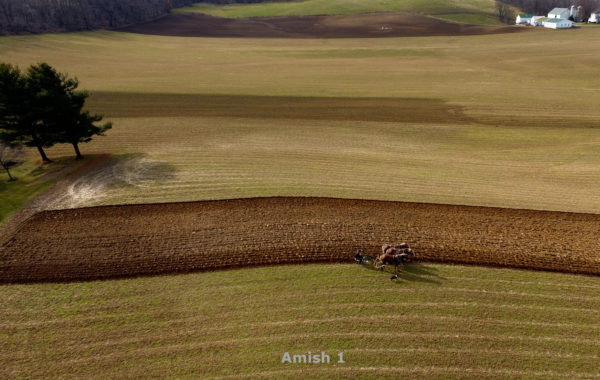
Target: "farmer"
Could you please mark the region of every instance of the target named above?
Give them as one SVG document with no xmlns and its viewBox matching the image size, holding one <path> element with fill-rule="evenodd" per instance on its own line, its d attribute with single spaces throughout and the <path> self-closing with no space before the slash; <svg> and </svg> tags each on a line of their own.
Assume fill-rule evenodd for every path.
<svg viewBox="0 0 600 380">
<path fill-rule="evenodd" d="M 359 253 L 361 252 L 357 250 L 357 251 L 354 256 L 356 262 L 360 264 L 362 264 L 363 256 Z"/>
</svg>

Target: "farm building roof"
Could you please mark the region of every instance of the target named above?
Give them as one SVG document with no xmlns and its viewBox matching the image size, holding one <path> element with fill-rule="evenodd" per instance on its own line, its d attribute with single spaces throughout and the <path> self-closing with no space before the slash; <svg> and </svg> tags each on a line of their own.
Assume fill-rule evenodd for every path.
<svg viewBox="0 0 600 380">
<path fill-rule="evenodd" d="M 566 11 L 569 12 L 569 9 L 567 8 L 556 8 L 552 9 L 549 13 L 549 14 L 554 13 L 561 13 Z"/>
<path fill-rule="evenodd" d="M 555 19 L 549 19 L 544 22 L 551 23 L 557 23 L 566 21 L 570 21 L 569 20 L 561 19 L 553 18 Z"/>
<path fill-rule="evenodd" d="M 534 16 L 533 14 L 519 14 L 518 16 L 522 18 L 530 18 Z"/>
</svg>

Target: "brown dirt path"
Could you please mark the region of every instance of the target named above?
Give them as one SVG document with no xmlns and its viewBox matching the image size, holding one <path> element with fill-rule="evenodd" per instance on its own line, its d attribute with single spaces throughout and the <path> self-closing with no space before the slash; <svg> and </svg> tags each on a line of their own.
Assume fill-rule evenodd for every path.
<svg viewBox="0 0 600 380">
<path fill-rule="evenodd" d="M 597 238 L 600 222 L 600 215 L 430 204 L 321 198 L 292 198 L 277 197 L 183 203 L 111 206 L 40 212 L 22 225 L 16 234 L 0 248 L 0 282 L 65 281 L 208 270 L 256 265 L 317 262 L 351 262 L 353 252 L 358 249 L 368 254 L 375 255 L 383 243 L 409 242 L 422 260 L 546 270 L 599 275 L 600 271 L 600 242 Z"/>
<path fill-rule="evenodd" d="M 530 31 L 534 29 L 515 26 L 487 26 L 466 24 L 415 14 L 385 12 L 351 15 L 284 16 L 276 17 L 237 18 L 223 18 L 194 13 L 171 14 L 153 21 L 133 25 L 119 29 L 120 31 L 155 35 L 197 37 L 238 37 L 261 38 L 352 38 L 438 36 L 476 35 Z"/>
</svg>

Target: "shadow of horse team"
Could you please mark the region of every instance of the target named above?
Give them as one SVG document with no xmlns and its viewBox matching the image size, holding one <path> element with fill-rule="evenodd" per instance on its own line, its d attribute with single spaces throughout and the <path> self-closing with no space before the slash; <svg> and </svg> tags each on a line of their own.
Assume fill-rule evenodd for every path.
<svg viewBox="0 0 600 380">
<path fill-rule="evenodd" d="M 382 252 L 376 257 L 361 254 L 358 250 L 353 257 L 358 264 L 372 264 L 373 269 L 379 271 L 384 271 L 387 265 L 394 266 L 393 274 L 390 279 L 395 280 L 402 278 L 409 280 L 439 283 L 430 277 L 439 277 L 432 268 L 425 267 L 421 264 L 413 264 L 416 257 L 414 250 L 406 243 L 402 243 L 394 246 L 388 244 L 381 247 Z M 403 270 L 400 274 L 398 270 L 398 266 L 402 266 Z"/>
</svg>

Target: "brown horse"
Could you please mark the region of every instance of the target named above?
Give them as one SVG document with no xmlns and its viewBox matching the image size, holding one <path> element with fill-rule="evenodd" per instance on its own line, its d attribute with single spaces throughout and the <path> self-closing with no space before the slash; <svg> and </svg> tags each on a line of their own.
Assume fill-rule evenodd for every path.
<svg viewBox="0 0 600 380">
<path fill-rule="evenodd" d="M 395 272 L 397 272 L 398 265 L 406 262 L 410 262 L 415 256 L 414 252 L 407 243 L 402 243 L 396 246 L 388 245 L 382 245 L 382 254 L 379 255 L 375 261 L 374 264 L 377 269 L 382 269 L 388 264 L 393 264 L 395 268 Z"/>
<path fill-rule="evenodd" d="M 398 265 L 402 263 L 401 256 L 397 254 L 396 254 L 385 253 L 378 256 L 374 263 L 375 268 L 383 270 L 384 266 L 388 264 L 393 264 L 394 266 L 394 271 L 397 272 Z"/>
<path fill-rule="evenodd" d="M 396 246 L 388 245 L 383 245 L 382 248 L 382 254 L 395 254 L 393 255 L 405 253 L 412 252 L 412 250 L 407 243 L 402 243 Z"/>
</svg>

